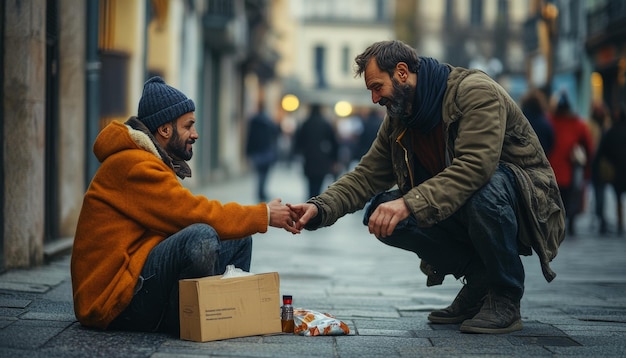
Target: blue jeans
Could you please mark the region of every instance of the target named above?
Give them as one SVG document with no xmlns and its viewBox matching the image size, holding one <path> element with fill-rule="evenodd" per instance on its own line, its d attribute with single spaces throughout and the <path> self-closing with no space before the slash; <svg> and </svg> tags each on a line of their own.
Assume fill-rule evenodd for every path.
<svg viewBox="0 0 626 358">
<path fill-rule="evenodd" d="M 501 164 L 488 183 L 471 196 L 461 208 L 448 218 L 431 227 L 418 227 L 416 219 L 412 215 L 398 224 L 391 236 L 378 239 L 385 244 L 414 252 L 422 259 L 429 264 L 441 275 L 453 274 L 457 279 L 464 276 L 481 275 L 488 283 L 490 288 L 503 292 L 512 298 L 519 299 L 523 296 L 525 273 L 519 254 L 517 241 L 518 225 L 515 212 L 517 205 L 517 188 L 513 173 Z M 402 196 L 398 190 L 380 193 L 372 199 L 365 212 L 364 223 L 367 224 L 370 215 L 380 203 L 393 200 Z"/>
<path fill-rule="evenodd" d="M 205 224 L 194 224 L 172 235 L 160 243 L 151 250 L 145 263 L 138 281 L 133 298 L 129 305 L 111 324 L 108 328 L 113 329 L 140 331 L 155 331 L 166 332 L 178 335 L 180 330 L 179 315 L 179 280 L 183 279 L 219 275 L 224 273 L 227 265 L 231 264 L 245 271 L 249 271 L 250 267 L 252 248 L 252 238 L 249 236 L 242 239 L 221 241 L 213 228 Z"/>
</svg>

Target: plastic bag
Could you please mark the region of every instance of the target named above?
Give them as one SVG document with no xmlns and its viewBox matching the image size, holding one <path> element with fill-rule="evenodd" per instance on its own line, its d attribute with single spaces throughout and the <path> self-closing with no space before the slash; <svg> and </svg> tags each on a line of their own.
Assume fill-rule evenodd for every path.
<svg viewBox="0 0 626 358">
<path fill-rule="evenodd" d="M 350 333 L 349 327 L 343 322 L 337 319 L 333 316 L 327 313 L 322 313 L 315 311 L 298 308 L 294 310 L 294 322 L 295 326 L 294 333 L 303 336 L 317 336 L 324 335 L 328 336 L 337 335 L 346 335 Z"/>
<path fill-rule="evenodd" d="M 233 265 L 227 265 L 225 272 L 223 275 L 224 276 L 220 279 L 226 279 L 231 278 L 249 276 L 254 274 L 250 273 L 239 268 L 237 268 Z"/>
</svg>

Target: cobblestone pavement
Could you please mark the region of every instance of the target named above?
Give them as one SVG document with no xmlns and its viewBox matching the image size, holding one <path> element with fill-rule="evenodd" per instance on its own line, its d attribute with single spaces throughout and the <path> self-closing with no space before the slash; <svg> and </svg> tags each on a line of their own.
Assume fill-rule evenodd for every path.
<svg viewBox="0 0 626 358">
<path fill-rule="evenodd" d="M 267 233 L 254 236 L 252 273 L 277 271 L 280 276 L 281 294 L 293 294 L 294 306 L 330 313 L 349 325 L 351 332 L 346 336 L 324 337 L 306 337 L 285 334 L 249 337 L 202 343 L 185 341 L 164 334 L 97 331 L 84 328 L 77 323 L 73 314 L 68 256 L 61 257 L 45 266 L 26 270 L 11 270 L 0 275 L 0 357 L 196 357 L 200 356 L 265 357 L 296 357 L 493 356 L 607 356 L 626 357 L 626 259 L 626 237 L 619 237 L 614 233 L 602 237 L 593 233 L 593 222 L 587 213 L 578 220 L 578 236 L 566 238 L 552 267 L 558 275 L 552 283 L 544 281 L 536 256 L 522 257 L 526 270 L 526 292 L 521 304 L 524 327 L 522 331 L 501 335 L 460 334 L 457 325 L 429 325 L 426 318 L 430 310 L 449 305 L 462 284 L 448 276 L 441 286 L 426 288 L 424 275 L 419 272 L 419 261 L 414 254 L 383 245 L 367 232 L 361 221 L 361 212 L 341 218 L 333 227 L 295 235 L 272 228 Z M 279 196 L 286 202 L 304 201 L 304 184 L 298 167 L 278 167 L 271 173 L 269 192 L 274 198 Z M 246 177 L 193 190 L 198 193 L 226 202 L 254 203 L 253 177 Z"/>
</svg>

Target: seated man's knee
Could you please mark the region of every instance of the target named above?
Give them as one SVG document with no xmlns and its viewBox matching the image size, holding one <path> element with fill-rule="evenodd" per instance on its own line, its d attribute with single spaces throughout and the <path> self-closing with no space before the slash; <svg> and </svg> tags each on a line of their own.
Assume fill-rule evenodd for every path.
<svg viewBox="0 0 626 358">
<path fill-rule="evenodd" d="M 244 249 L 251 249 L 252 245 L 252 238 L 253 237 L 250 236 L 237 240 L 240 244 L 240 246 Z"/>
<path fill-rule="evenodd" d="M 188 239 L 185 246 L 186 253 L 194 262 L 207 260 L 207 258 L 217 255 L 220 248 L 220 240 L 218 235 L 214 228 L 206 224 L 193 224 L 186 229 L 190 231 L 188 234 Z"/>
</svg>

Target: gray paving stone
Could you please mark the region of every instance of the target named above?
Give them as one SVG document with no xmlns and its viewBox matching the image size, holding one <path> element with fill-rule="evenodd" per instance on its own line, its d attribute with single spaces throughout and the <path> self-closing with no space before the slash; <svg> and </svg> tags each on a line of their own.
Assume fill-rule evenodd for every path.
<svg viewBox="0 0 626 358">
<path fill-rule="evenodd" d="M 0 290 L 4 290 L 24 292 L 44 293 L 50 290 L 50 286 L 40 284 L 36 284 L 25 282 L 26 283 L 12 282 L 0 282 Z"/>
<path fill-rule="evenodd" d="M 360 309 L 335 309 L 331 314 L 338 317 L 355 318 L 361 317 L 380 318 L 395 318 L 399 317 L 398 312 L 393 310 L 373 310 Z"/>
<path fill-rule="evenodd" d="M 512 347 L 513 345 L 509 340 L 507 335 L 484 335 L 464 334 L 458 331 L 454 335 L 447 337 L 439 337 L 429 338 L 433 346 L 438 347 L 459 346 L 471 348 L 478 347 L 496 347 L 501 348 Z"/>
<path fill-rule="evenodd" d="M 425 319 L 415 319 L 411 317 L 408 318 L 404 317 L 398 318 L 386 318 L 382 319 L 376 318 L 361 318 L 353 320 L 357 330 L 362 329 L 386 329 L 391 330 L 395 329 L 400 330 L 432 330 Z"/>
<path fill-rule="evenodd" d="M 54 338 L 45 344 L 44 348 L 49 352 L 68 352 L 75 356 L 104 357 L 147 357 L 156 352 L 164 341 L 171 338 L 171 336 L 157 333 L 124 332 L 112 331 L 101 331 L 88 329 L 81 327 L 78 323 L 68 325 L 63 331 L 58 333 Z"/>
<path fill-rule="evenodd" d="M 0 307 L 7 308 L 18 308 L 22 309 L 27 307 L 32 301 L 33 300 L 23 299 L 1 298 L 0 299 Z"/>
<path fill-rule="evenodd" d="M 18 349 L 29 349 L 34 350 L 41 347 L 51 339 L 63 331 L 67 326 L 67 324 L 53 321 L 43 321 L 39 320 L 35 321 L 23 320 L 19 320 L 0 330 L 0 347 Z"/>
<path fill-rule="evenodd" d="M 531 346 L 527 347 L 507 347 L 485 346 L 467 346 L 453 345 L 455 346 L 437 347 L 403 347 L 399 350 L 401 356 L 406 357 L 469 357 L 552 357 L 553 355 L 550 351 L 542 347 Z"/>
<path fill-rule="evenodd" d="M 162 345 L 160 351 L 165 352 L 185 354 L 194 354 L 228 356 L 265 357 L 324 356 L 328 357 L 333 355 L 335 343 L 334 337 L 306 337 L 291 335 L 280 336 L 238 338 L 229 340 L 208 342 L 201 343 L 195 342 L 190 342 L 170 341 Z"/>
<path fill-rule="evenodd" d="M 12 308 L 0 307 L 0 317 L 4 319 L 8 319 L 13 318 L 17 319 L 18 318 L 26 312 L 28 312 L 24 309 L 18 308 Z"/>
<path fill-rule="evenodd" d="M 558 356 L 577 357 L 622 357 L 626 356 L 626 348 L 617 346 L 607 346 L 602 345 L 598 346 L 572 347 L 549 347 L 549 351 L 553 354 Z"/>
<path fill-rule="evenodd" d="M 578 347 L 582 345 L 571 337 L 561 336 L 538 336 L 534 335 L 532 336 L 514 336 L 508 338 L 510 342 L 514 345 L 524 346 L 528 346 L 532 345 L 546 347 L 558 346 L 573 347 Z"/>
<path fill-rule="evenodd" d="M 28 312 L 23 315 L 19 318 L 26 320 L 39 320 L 58 321 L 73 322 L 77 322 L 74 314 L 61 313 L 35 312 Z"/>
<path fill-rule="evenodd" d="M 382 336 L 399 337 L 410 338 L 414 337 L 412 330 L 404 330 L 382 329 L 370 329 L 364 328 L 358 330 L 358 336 Z"/>
<path fill-rule="evenodd" d="M 427 347 L 432 346 L 431 342 L 425 338 L 409 338 L 397 337 L 375 336 L 356 336 L 354 337 L 337 337 L 337 351 L 340 356 L 350 357 L 371 356 L 400 356 L 400 351 L 404 348 L 412 348 L 418 346 L 422 346 Z"/>
<path fill-rule="evenodd" d="M 7 327 L 12 324 L 18 320 L 18 318 L 10 318 L 2 317 L 4 318 L 0 318 L 0 329 Z"/>
<path fill-rule="evenodd" d="M 61 266 L 57 265 L 47 265 L 44 267 L 37 267 L 30 269 L 18 269 L 7 272 L 3 274 L 3 282 L 28 283 L 35 285 L 41 285 L 54 286 L 59 284 L 65 280 L 69 271 L 65 268 L 65 264 Z"/>
</svg>

